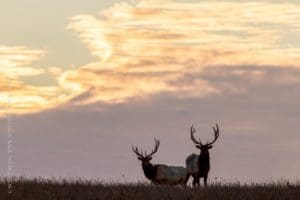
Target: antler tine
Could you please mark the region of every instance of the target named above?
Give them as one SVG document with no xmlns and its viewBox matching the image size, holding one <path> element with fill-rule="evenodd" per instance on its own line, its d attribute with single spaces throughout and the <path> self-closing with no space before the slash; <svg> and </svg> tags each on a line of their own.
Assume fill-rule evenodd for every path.
<svg viewBox="0 0 300 200">
<path fill-rule="evenodd" d="M 215 138 L 216 136 L 218 139 L 219 135 L 219 127 L 217 123 L 216 124 L 216 128 L 214 130 L 215 134 Z"/>
<path fill-rule="evenodd" d="M 132 144 L 132 151 L 138 156 L 144 157 L 138 150 L 138 148 L 133 146 Z"/>
<path fill-rule="evenodd" d="M 191 139 L 195 144 L 202 145 L 200 138 L 199 137 L 199 141 L 195 139 L 193 134 L 197 131 L 195 129 L 192 124 L 191 129 Z"/>
<path fill-rule="evenodd" d="M 218 139 L 219 135 L 219 128 L 217 123 L 216 125 L 216 129 L 214 126 L 213 129 L 215 136 L 214 140 L 211 142 L 207 144 L 210 145 L 211 145 Z"/>
<path fill-rule="evenodd" d="M 159 140 L 155 138 L 154 140 L 155 142 L 155 147 L 153 151 L 152 149 L 152 152 L 148 155 L 146 156 L 151 156 L 156 153 L 160 144 L 160 141 Z"/>
<path fill-rule="evenodd" d="M 132 151 L 138 155 L 139 155 L 139 152 L 137 151 L 137 147 L 134 147 L 132 144 Z"/>
<path fill-rule="evenodd" d="M 136 152 L 133 145 L 132 146 L 132 150 L 135 154 Z"/>
</svg>

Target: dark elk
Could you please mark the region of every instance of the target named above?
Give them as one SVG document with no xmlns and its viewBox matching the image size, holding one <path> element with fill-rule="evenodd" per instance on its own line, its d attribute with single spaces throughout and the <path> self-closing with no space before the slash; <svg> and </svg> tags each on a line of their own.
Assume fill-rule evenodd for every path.
<svg viewBox="0 0 300 200">
<path fill-rule="evenodd" d="M 207 182 L 208 174 L 210 170 L 210 158 L 209 149 L 213 148 L 212 144 L 218 139 L 219 135 L 219 128 L 217 123 L 216 126 L 217 127 L 213 127 L 214 135 L 214 139 L 212 142 L 208 142 L 205 144 L 202 143 L 200 139 L 195 139 L 194 134 L 196 132 L 195 127 L 194 129 L 192 125 L 191 128 L 191 140 L 195 143 L 197 148 L 200 149 L 200 155 L 192 154 L 186 158 L 186 168 L 187 170 L 186 183 L 191 175 L 193 178 L 193 186 L 200 185 L 200 181 L 199 183 L 200 178 L 204 178 L 204 185 L 207 186 Z"/>
<path fill-rule="evenodd" d="M 132 147 L 133 152 L 139 157 L 137 157 L 142 163 L 142 167 L 144 174 L 148 180 L 149 179 L 153 184 L 176 185 L 181 184 L 181 185 L 185 184 L 186 173 L 186 169 L 183 167 L 175 166 L 171 166 L 160 164 L 155 164 L 155 165 L 150 162 L 152 158 L 152 157 L 157 151 L 160 144 L 159 140 L 155 139 L 155 147 L 149 155 L 145 150 L 144 153 L 141 151 L 139 151 L 137 147 Z"/>
</svg>

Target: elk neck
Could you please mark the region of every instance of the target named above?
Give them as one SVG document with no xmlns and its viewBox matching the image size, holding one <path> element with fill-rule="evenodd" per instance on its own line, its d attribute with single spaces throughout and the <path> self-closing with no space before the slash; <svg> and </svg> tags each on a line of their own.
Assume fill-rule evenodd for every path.
<svg viewBox="0 0 300 200">
<path fill-rule="evenodd" d="M 142 166 L 144 174 L 146 177 L 147 178 L 151 180 L 155 179 L 157 168 L 157 166 L 150 163 L 146 163 L 148 164 L 142 164 Z"/>
<path fill-rule="evenodd" d="M 209 167 L 210 163 L 210 158 L 209 151 L 201 151 L 201 152 L 198 158 L 198 165 L 204 167 Z"/>
</svg>

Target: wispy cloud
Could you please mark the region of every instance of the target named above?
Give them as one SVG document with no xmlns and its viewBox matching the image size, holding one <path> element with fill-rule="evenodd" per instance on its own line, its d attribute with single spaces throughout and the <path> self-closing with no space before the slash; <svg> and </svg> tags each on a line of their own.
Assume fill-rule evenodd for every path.
<svg viewBox="0 0 300 200">
<path fill-rule="evenodd" d="M 117 3 L 112 7 L 100 12 L 98 16 L 88 15 L 79 15 L 71 18 L 71 21 L 67 28 L 75 32 L 88 47 L 92 54 L 100 58 L 100 62 L 87 65 L 73 71 L 66 72 L 62 80 L 63 84 L 83 91 L 91 89 L 94 97 L 86 102 L 95 101 L 103 101 L 108 102 L 123 101 L 130 97 L 139 96 L 167 91 L 177 92 L 183 89 L 197 90 L 199 95 L 204 95 L 219 92 L 217 88 L 212 87 L 209 83 L 199 79 L 197 83 L 186 85 L 171 85 L 173 81 L 179 79 L 188 73 L 200 72 L 206 67 L 216 65 L 230 66 L 235 65 L 272 65 L 299 66 L 299 58 L 300 46 L 286 46 L 281 40 L 287 32 L 285 28 L 299 30 L 299 25 L 292 22 L 300 19 L 299 5 L 286 3 L 248 2 L 241 3 L 237 2 L 219 2 L 205 1 L 198 3 L 187 3 L 171 1 L 139 1 L 135 4 Z"/>
<path fill-rule="evenodd" d="M 42 67 L 34 66 L 34 62 L 39 61 L 46 53 L 44 50 L 33 49 L 23 46 L 0 46 L 0 104 L 1 108 L 0 113 L 1 118 L 9 112 L 15 114 L 23 114 L 35 112 L 55 107 L 63 102 L 67 97 L 62 93 L 61 89 L 57 85 L 49 86 L 35 86 L 22 81 L 22 77 L 28 76 L 33 77 L 46 73 L 51 77 L 50 71 L 54 72 L 54 67 L 49 67 L 49 69 Z M 9 110 L 5 109 L 9 107 Z"/>
<path fill-rule="evenodd" d="M 299 30 L 299 25 L 292 22 L 299 21 L 300 17 L 298 5 L 281 3 L 280 4 L 249 2 L 245 3 L 233 2 L 218 2 L 182 3 L 170 1 L 165 1 L 155 4 L 156 1 L 140 1 L 135 5 L 130 5 L 126 3 L 117 3 L 112 7 L 101 12 L 99 16 L 83 15 L 79 15 L 72 18 L 68 28 L 75 31 L 84 42 L 94 47 L 90 49 L 94 55 L 102 54 L 106 56 L 111 55 L 136 56 L 140 57 L 144 56 L 153 58 L 160 57 L 170 57 L 183 60 L 196 59 L 201 63 L 208 64 L 276 64 L 290 62 L 291 59 L 299 58 L 295 51 L 299 51 L 299 46 L 289 47 L 284 47 L 280 40 L 287 32 L 285 28 Z M 274 60 L 274 55 L 280 54 L 286 54 Z"/>
<path fill-rule="evenodd" d="M 88 104 L 97 102 L 116 103 L 127 101 L 133 98 L 145 98 L 151 95 L 166 92 L 172 93 L 177 97 L 197 96 L 201 97 L 216 94 L 222 94 L 223 88 L 202 77 L 204 71 L 213 66 L 231 67 L 236 66 L 269 66 L 300 67 L 300 44 L 286 42 L 286 38 L 290 31 L 300 33 L 300 25 L 294 22 L 300 21 L 299 4 L 262 2 L 204 1 L 193 3 L 178 2 L 171 0 L 166 1 L 142 0 L 135 3 L 117 3 L 95 15 L 84 14 L 73 16 L 67 26 L 68 31 L 73 31 L 95 57 L 97 61 L 63 71 L 57 68 L 49 67 L 47 71 L 29 66 L 35 61 L 41 58 L 46 52 L 39 50 L 32 50 L 25 47 L 11 47 L 1 46 L 0 51 L 0 64 L 5 67 L 0 69 L 6 76 L 14 77 L 19 84 L 19 76 L 47 73 L 57 79 L 57 84 L 49 89 L 60 96 L 56 101 L 53 96 L 49 99 L 47 88 L 33 88 L 39 98 L 28 98 L 43 102 L 44 108 L 70 101 L 76 104 Z M 257 69 L 257 72 L 246 73 L 247 77 L 249 76 L 258 81 L 262 80 L 264 73 Z M 191 81 L 180 81 L 193 74 L 196 78 Z M 233 72 L 238 76 L 243 77 L 245 72 L 242 70 Z M 42 97 L 48 100 L 37 100 Z M 29 85 L 22 83 L 24 87 Z"/>
<path fill-rule="evenodd" d="M 10 77 L 29 76 L 34 75 L 38 75 L 44 72 L 44 70 L 39 68 L 36 68 L 28 66 L 29 65 L 33 63 L 35 61 L 39 60 L 46 52 L 42 50 L 30 49 L 26 47 L 22 46 L 0 46 L 0 72 L 6 76 Z"/>
<path fill-rule="evenodd" d="M 6 77 L 1 75 L 0 78 L 1 85 L 0 86 L 0 103 L 1 107 L 0 116 L 4 116 L 9 112 L 15 114 L 23 114 L 35 112 L 50 108 L 54 106 L 59 99 L 56 99 L 57 93 L 57 88 L 52 86 L 46 87 L 40 86 L 38 87 L 29 85 L 19 80 L 11 78 Z M 10 110 L 6 110 L 9 106 Z"/>
</svg>

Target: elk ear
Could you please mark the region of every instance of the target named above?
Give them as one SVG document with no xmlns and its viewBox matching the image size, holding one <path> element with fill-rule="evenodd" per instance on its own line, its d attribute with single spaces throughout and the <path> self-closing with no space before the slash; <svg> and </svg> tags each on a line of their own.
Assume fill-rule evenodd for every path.
<svg viewBox="0 0 300 200">
<path fill-rule="evenodd" d="M 152 158 L 153 157 L 149 157 L 149 162 Z"/>
<path fill-rule="evenodd" d="M 207 149 L 210 149 L 214 146 L 211 145 L 207 147 L 209 148 Z"/>
<path fill-rule="evenodd" d="M 137 160 L 142 160 L 142 158 L 140 157 L 136 157 L 139 159 Z"/>
<path fill-rule="evenodd" d="M 201 146 L 200 145 L 196 145 L 197 148 L 201 149 Z"/>
</svg>

